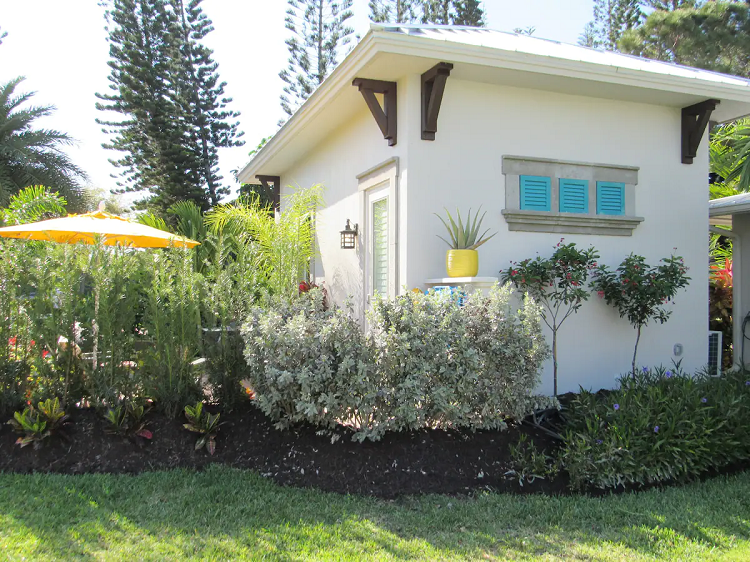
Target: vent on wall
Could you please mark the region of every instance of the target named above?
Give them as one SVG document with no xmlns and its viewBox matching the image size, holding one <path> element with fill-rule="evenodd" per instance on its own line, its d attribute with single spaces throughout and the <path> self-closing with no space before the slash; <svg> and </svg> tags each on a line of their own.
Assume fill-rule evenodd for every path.
<svg viewBox="0 0 750 562">
<path fill-rule="evenodd" d="M 709 341 L 708 366 L 709 374 L 716 376 L 721 375 L 722 353 L 723 335 L 721 331 L 709 331 Z"/>
</svg>

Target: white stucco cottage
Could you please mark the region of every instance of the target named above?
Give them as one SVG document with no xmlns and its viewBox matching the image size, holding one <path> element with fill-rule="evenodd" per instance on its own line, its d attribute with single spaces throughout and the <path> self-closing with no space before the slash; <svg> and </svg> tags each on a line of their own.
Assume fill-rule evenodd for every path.
<svg viewBox="0 0 750 562">
<path fill-rule="evenodd" d="M 324 183 L 326 204 L 316 224 L 320 252 L 313 274 L 339 303 L 351 295 L 362 313 L 375 290 L 395 295 L 445 276 L 445 245 L 437 236 L 444 229 L 433 213 L 482 207 L 487 212 L 484 226 L 500 233 L 479 249 L 479 278 L 496 278 L 511 260 L 549 254 L 560 238 L 599 249 L 602 262 L 615 266 L 632 251 L 654 263 L 677 250 L 690 268 L 691 286 L 677 297 L 669 323 L 646 327 L 639 349 L 639 364 L 669 364 L 673 358 L 692 371 L 706 364 L 708 347 L 707 307 L 708 151 L 705 130 L 709 120 L 722 122 L 750 113 L 750 80 L 523 36 L 482 29 L 375 24 L 336 70 L 240 173 L 241 182 L 273 184 L 283 196 L 295 187 Z M 629 324 L 594 296 L 559 332 L 560 391 L 611 386 L 616 376 L 629 370 L 635 333 Z M 359 227 L 355 250 L 341 249 L 340 234 L 348 219 Z M 541 391 L 552 391 L 550 364 Z"/>
</svg>

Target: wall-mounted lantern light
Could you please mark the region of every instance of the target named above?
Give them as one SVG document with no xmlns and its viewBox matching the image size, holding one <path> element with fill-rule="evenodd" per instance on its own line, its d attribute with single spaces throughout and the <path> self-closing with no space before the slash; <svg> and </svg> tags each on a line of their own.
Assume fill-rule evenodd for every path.
<svg viewBox="0 0 750 562">
<path fill-rule="evenodd" d="M 356 224 L 352 227 L 348 218 L 347 220 L 345 229 L 340 232 L 341 236 L 341 249 L 354 249 L 356 245 L 356 238 L 358 234 L 358 225 Z"/>
</svg>

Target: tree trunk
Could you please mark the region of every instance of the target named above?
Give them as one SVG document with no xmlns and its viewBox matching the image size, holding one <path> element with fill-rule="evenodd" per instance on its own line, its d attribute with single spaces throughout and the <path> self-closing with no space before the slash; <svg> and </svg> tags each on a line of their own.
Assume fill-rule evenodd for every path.
<svg viewBox="0 0 750 562">
<path fill-rule="evenodd" d="M 188 59 L 190 77 L 193 83 L 194 90 L 192 93 L 194 97 L 195 106 L 195 110 L 198 116 L 198 128 L 200 132 L 201 150 L 201 165 L 206 183 L 210 205 L 213 207 L 219 204 L 219 198 L 217 194 L 217 187 L 213 179 L 208 149 L 207 130 L 207 125 L 200 102 L 200 85 L 195 71 L 192 47 L 190 40 L 190 31 L 188 27 L 183 0 L 180 0 L 180 14 L 183 31 L 183 38 Z"/>
<path fill-rule="evenodd" d="M 323 66 L 323 34 L 324 30 L 323 25 L 323 11 L 324 9 L 323 0 L 319 0 L 318 23 L 318 45 L 317 43 L 318 51 L 318 74 L 317 78 L 319 86 L 325 78 L 325 70 Z"/>
<path fill-rule="evenodd" d="M 635 346 L 632 363 L 632 373 L 634 378 L 635 378 L 636 372 L 636 363 L 637 351 L 641 333 L 641 327 L 639 324 L 637 327 L 637 337 L 635 345 Z"/>
<path fill-rule="evenodd" d="M 553 354 L 553 393 L 555 397 L 558 395 L 558 373 L 557 350 L 557 330 L 556 328 L 552 330 L 553 334 L 552 352 Z"/>
</svg>

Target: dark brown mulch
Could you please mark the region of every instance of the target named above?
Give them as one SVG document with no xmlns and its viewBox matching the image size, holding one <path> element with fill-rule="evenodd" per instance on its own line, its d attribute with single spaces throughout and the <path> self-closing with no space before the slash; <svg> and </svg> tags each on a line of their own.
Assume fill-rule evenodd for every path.
<svg viewBox="0 0 750 562">
<path fill-rule="evenodd" d="M 541 449 L 551 449 L 557 443 L 548 435 L 525 425 L 511 427 L 505 431 L 482 431 L 476 432 L 431 430 L 387 435 L 382 441 L 357 443 L 343 430 L 338 432 L 339 438 L 334 444 L 330 435 L 317 435 L 315 428 L 305 426 L 283 431 L 274 429 L 272 422 L 252 406 L 221 417 L 224 422 L 218 435 L 216 453 L 212 458 L 205 450 L 195 451 L 196 435 L 184 429 L 182 419 L 172 420 L 156 414 L 150 414 L 148 428 L 154 433 L 151 441 L 132 442 L 125 438 L 105 433 L 105 422 L 94 410 L 78 410 L 71 413 L 73 422 L 69 427 L 70 441 L 52 437 L 38 449 L 14 446 L 16 436 L 7 425 L 0 426 L 0 472 L 49 472 L 69 474 L 92 473 L 131 473 L 176 468 L 202 468 L 211 463 L 220 463 L 239 468 L 252 469 L 282 485 L 317 488 L 322 490 L 390 498 L 402 495 L 427 493 L 464 494 L 479 490 L 524 493 L 567 493 L 567 482 L 563 475 L 551 481 L 541 479 L 520 486 L 517 479 L 504 475 L 510 467 L 509 445 L 518 443 L 521 434 L 526 434 Z"/>
</svg>

